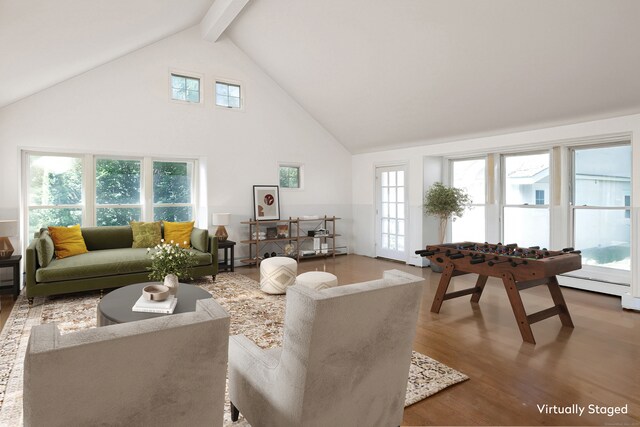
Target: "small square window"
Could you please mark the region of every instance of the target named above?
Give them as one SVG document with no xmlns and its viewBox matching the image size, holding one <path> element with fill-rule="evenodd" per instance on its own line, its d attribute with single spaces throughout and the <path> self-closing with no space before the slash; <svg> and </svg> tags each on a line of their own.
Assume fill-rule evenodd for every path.
<svg viewBox="0 0 640 427">
<path fill-rule="evenodd" d="M 299 189 L 302 188 L 302 169 L 300 165 L 282 165 L 282 163 L 279 167 L 279 179 L 280 187 L 283 188 Z"/>
<path fill-rule="evenodd" d="M 545 203 L 545 191 L 543 190 L 535 190 L 535 204 L 538 205 L 544 205 Z"/>
<path fill-rule="evenodd" d="M 241 106 L 241 89 L 239 85 L 216 81 L 216 105 L 221 107 L 239 109 Z"/>
<path fill-rule="evenodd" d="M 171 95 L 173 100 L 195 103 L 200 103 L 200 79 L 195 77 L 191 77 L 171 73 Z"/>
</svg>

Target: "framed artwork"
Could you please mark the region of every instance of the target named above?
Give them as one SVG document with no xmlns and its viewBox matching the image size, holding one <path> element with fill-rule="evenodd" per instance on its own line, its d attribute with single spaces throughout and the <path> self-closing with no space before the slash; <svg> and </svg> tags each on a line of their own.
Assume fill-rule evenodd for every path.
<svg viewBox="0 0 640 427">
<path fill-rule="evenodd" d="M 254 213 L 256 220 L 280 220 L 279 193 L 279 186 L 255 185 L 253 187 Z"/>
</svg>

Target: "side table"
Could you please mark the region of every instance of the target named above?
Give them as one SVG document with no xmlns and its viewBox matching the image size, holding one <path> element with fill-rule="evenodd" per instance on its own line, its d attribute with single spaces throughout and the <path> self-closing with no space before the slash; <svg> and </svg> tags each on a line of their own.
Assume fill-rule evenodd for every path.
<svg viewBox="0 0 640 427">
<path fill-rule="evenodd" d="M 13 280 L 8 280 L 0 281 L 0 294 L 11 293 L 13 294 L 13 299 L 16 300 L 20 292 L 20 261 L 23 255 L 14 255 L 9 258 L 5 259 L 0 259 L 0 269 L 5 268 L 13 268 Z"/>
<path fill-rule="evenodd" d="M 237 242 L 229 240 L 223 241 L 218 241 L 218 248 L 224 251 L 224 261 L 218 263 L 218 271 L 229 271 L 234 272 L 234 248 Z"/>
</svg>

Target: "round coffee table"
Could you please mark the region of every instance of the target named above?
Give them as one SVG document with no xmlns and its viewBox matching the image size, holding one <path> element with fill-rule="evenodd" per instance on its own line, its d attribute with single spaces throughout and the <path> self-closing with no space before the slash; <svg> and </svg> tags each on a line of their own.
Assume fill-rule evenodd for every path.
<svg viewBox="0 0 640 427">
<path fill-rule="evenodd" d="M 133 312 L 132 308 L 138 299 L 142 294 L 142 289 L 153 282 L 135 284 L 116 289 L 104 296 L 98 305 L 97 310 L 97 326 L 103 326 L 148 319 L 167 315 L 165 314 L 138 312 Z M 178 289 L 177 296 L 178 301 L 173 314 L 175 314 L 195 311 L 197 300 L 201 299 L 212 298 L 211 294 L 199 287 L 194 285 L 180 283 Z"/>
</svg>

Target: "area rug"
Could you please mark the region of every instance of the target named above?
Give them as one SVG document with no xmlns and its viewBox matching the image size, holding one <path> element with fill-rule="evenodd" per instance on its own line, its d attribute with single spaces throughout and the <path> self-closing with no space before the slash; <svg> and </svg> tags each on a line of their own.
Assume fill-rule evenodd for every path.
<svg viewBox="0 0 640 427">
<path fill-rule="evenodd" d="M 22 396 L 23 362 L 31 327 L 45 323 L 57 322 L 62 334 L 96 327 L 96 309 L 100 295 L 96 292 L 45 298 L 36 298 L 30 310 L 26 298 L 20 295 L 0 335 L 0 426 L 22 426 Z M 222 273 L 217 276 L 215 282 L 208 276 L 194 282 L 208 291 L 231 315 L 230 335 L 243 334 L 263 348 L 269 348 L 281 345 L 284 318 L 285 296 L 269 295 L 260 291 L 258 282 L 237 273 Z M 413 352 L 405 403 L 408 406 L 469 377 L 423 354 Z M 225 412 L 225 425 L 241 426 L 247 425 L 241 417 L 240 423 L 230 424 L 228 402 Z"/>
</svg>

